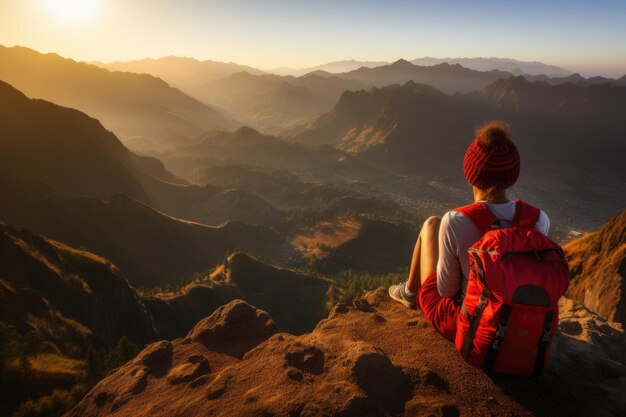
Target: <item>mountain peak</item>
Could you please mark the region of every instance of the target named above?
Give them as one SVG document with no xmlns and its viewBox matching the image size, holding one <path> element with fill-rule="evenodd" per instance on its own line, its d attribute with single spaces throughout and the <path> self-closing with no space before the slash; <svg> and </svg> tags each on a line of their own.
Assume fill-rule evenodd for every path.
<svg viewBox="0 0 626 417">
<path fill-rule="evenodd" d="M 408 61 L 404 59 L 399 59 L 390 65 L 391 67 L 396 68 L 406 68 L 408 69 L 416 67 Z"/>
<path fill-rule="evenodd" d="M 265 137 L 260 132 L 248 126 L 242 126 L 233 133 L 233 137 L 240 139 L 262 139 Z"/>
</svg>

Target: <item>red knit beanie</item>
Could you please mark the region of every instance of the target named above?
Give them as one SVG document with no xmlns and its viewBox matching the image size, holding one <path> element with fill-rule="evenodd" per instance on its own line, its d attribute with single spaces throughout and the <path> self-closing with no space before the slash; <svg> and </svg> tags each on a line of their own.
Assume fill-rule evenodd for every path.
<svg viewBox="0 0 626 417">
<path fill-rule="evenodd" d="M 508 131 L 505 125 L 496 123 L 487 125 L 478 130 L 476 139 L 470 145 L 464 157 L 464 175 L 470 184 L 481 189 L 496 187 L 504 189 L 512 186 L 518 178 L 520 170 L 520 160 L 518 151 L 514 143 L 510 140 Z"/>
</svg>

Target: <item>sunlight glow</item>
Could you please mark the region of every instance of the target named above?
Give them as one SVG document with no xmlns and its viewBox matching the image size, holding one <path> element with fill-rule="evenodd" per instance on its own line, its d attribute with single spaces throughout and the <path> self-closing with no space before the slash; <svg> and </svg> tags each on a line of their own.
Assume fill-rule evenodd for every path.
<svg viewBox="0 0 626 417">
<path fill-rule="evenodd" d="M 46 8 L 60 20 L 66 22 L 82 22 L 93 16 L 99 4 L 99 0 L 42 0 L 42 1 Z"/>
</svg>

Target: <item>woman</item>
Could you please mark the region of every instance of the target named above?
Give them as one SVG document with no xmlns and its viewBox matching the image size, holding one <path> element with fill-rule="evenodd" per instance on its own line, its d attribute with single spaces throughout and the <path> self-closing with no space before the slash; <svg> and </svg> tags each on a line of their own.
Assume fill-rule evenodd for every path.
<svg viewBox="0 0 626 417">
<path fill-rule="evenodd" d="M 454 340 L 456 328 L 456 319 L 465 290 L 469 273 L 469 262 L 468 249 L 482 236 L 472 221 L 463 214 L 454 210 L 446 213 L 443 218 L 431 217 L 425 221 L 415 246 L 408 281 L 389 288 L 390 297 L 410 308 L 420 307 L 433 327 L 448 339 Z M 516 182 L 520 169 L 520 158 L 516 147 L 511 140 L 508 128 L 503 122 L 490 122 L 477 129 L 474 141 L 470 145 L 464 157 L 464 173 L 468 182 L 473 188 L 474 202 L 484 202 L 497 219 L 511 222 L 516 214 L 516 203 L 508 198 L 506 190 Z M 547 235 L 550 223 L 546 214 L 542 210 L 534 228 Z"/>
</svg>

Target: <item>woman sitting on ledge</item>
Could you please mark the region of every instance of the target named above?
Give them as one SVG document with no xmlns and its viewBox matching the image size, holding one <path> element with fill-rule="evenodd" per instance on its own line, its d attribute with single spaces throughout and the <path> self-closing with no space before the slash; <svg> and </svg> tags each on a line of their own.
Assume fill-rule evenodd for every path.
<svg viewBox="0 0 626 417">
<path fill-rule="evenodd" d="M 428 320 L 446 339 L 454 340 L 456 329 L 456 320 L 468 281 L 469 271 L 468 249 L 481 238 L 481 234 L 472 221 L 459 211 L 453 210 L 446 213 L 443 218 L 430 217 L 424 223 L 416 243 L 407 282 L 391 286 L 389 290 L 390 297 L 410 308 L 420 307 Z M 506 192 L 518 179 L 520 168 L 520 160 L 516 145 L 511 141 L 509 129 L 503 122 L 491 122 L 477 129 L 474 141 L 470 145 L 464 157 L 464 173 L 468 182 L 473 188 L 474 202 L 483 202 L 498 220 L 513 221 L 516 215 L 516 202 L 509 199 Z M 546 214 L 542 210 L 534 227 L 543 234 L 547 235 L 550 223 Z"/>
</svg>

